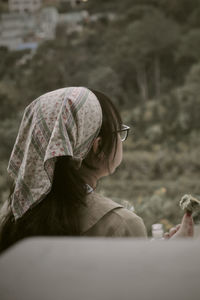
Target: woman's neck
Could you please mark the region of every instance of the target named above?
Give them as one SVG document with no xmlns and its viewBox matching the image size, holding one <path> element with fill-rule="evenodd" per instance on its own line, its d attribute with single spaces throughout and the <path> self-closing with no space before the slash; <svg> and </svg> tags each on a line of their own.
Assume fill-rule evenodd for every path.
<svg viewBox="0 0 200 300">
<path fill-rule="evenodd" d="M 81 175 L 85 182 L 87 184 L 93 189 L 95 189 L 97 185 L 97 182 L 99 178 L 96 174 L 89 169 L 85 167 L 82 167 L 80 170 Z"/>
</svg>

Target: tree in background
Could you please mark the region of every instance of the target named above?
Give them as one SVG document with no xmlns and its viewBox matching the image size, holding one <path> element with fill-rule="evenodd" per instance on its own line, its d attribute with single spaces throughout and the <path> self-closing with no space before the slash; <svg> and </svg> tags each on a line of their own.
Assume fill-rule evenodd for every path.
<svg viewBox="0 0 200 300">
<path fill-rule="evenodd" d="M 154 97 L 159 97 L 161 93 L 165 91 L 165 82 L 170 80 L 170 72 L 167 80 L 166 75 L 166 69 L 174 63 L 173 60 L 174 53 L 180 37 L 180 29 L 178 24 L 174 21 L 166 17 L 163 12 L 150 6 L 144 5 L 146 6 L 137 5 L 132 7 L 127 15 L 127 17 L 121 18 L 112 26 L 112 30 L 105 33 L 106 39 L 104 54 L 109 57 L 108 63 L 112 65 L 114 70 L 120 74 L 122 86 L 127 90 L 134 88 L 139 90 L 140 97 L 144 102 L 148 99 Z"/>
<path fill-rule="evenodd" d="M 177 51 L 176 55 L 177 59 L 186 59 L 190 58 L 191 59 L 190 64 L 192 63 L 200 60 L 200 28 L 191 28 L 187 33 L 183 35 L 178 48 Z"/>
</svg>

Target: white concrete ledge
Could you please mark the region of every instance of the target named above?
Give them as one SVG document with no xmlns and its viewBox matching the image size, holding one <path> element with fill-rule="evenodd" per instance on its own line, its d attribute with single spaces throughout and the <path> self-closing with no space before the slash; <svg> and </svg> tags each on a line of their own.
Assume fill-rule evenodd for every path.
<svg viewBox="0 0 200 300">
<path fill-rule="evenodd" d="M 103 300 L 143 300 L 147 299 L 158 300 L 199 300 L 200 288 L 200 240 L 186 240 L 153 242 L 128 238 L 41 238 L 27 239 L 17 244 L 2 254 L 0 258 L 0 300 L 34 300 L 38 299 L 45 300 Z"/>
</svg>

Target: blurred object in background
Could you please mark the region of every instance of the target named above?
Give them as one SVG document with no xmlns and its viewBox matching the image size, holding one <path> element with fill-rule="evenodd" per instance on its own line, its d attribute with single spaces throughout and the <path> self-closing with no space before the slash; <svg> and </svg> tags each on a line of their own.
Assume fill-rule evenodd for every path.
<svg viewBox="0 0 200 300">
<path fill-rule="evenodd" d="M 159 224 L 153 224 L 152 227 L 152 237 L 151 241 L 160 240 L 164 240 L 163 235 L 164 234 L 163 225 L 158 223 Z"/>
<path fill-rule="evenodd" d="M 9 11 L 12 12 L 17 12 L 19 13 L 28 12 L 32 13 L 40 9 L 42 5 L 42 0 L 8 0 Z"/>
<path fill-rule="evenodd" d="M 37 48 L 42 41 L 54 39 L 55 37 L 55 32 L 58 21 L 58 14 L 56 9 L 52 7 L 47 7 L 42 9 L 33 14 L 25 11 L 23 12 L 16 12 L 4 14 L 1 15 L 0 25 L 1 29 L 0 34 L 0 46 L 4 46 L 11 50 L 21 50 L 28 49 L 33 50 Z"/>
</svg>

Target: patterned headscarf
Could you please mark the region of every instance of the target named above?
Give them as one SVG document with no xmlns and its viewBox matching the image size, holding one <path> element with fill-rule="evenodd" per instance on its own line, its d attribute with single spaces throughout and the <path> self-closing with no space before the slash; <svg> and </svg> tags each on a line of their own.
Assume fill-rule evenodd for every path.
<svg viewBox="0 0 200 300">
<path fill-rule="evenodd" d="M 102 122 L 102 112 L 100 104 L 95 94 L 86 88 L 82 87 L 70 87 L 56 90 L 45 94 L 36 99 L 26 107 L 24 113 L 16 140 L 12 151 L 7 170 L 9 174 L 15 181 L 15 189 L 11 197 L 11 208 L 16 220 L 22 216 L 28 209 L 40 201 L 49 193 L 51 189 L 56 159 L 60 156 L 71 156 L 75 163 L 77 168 L 81 167 L 81 163 L 91 148 L 94 140 L 98 135 Z"/>
</svg>

